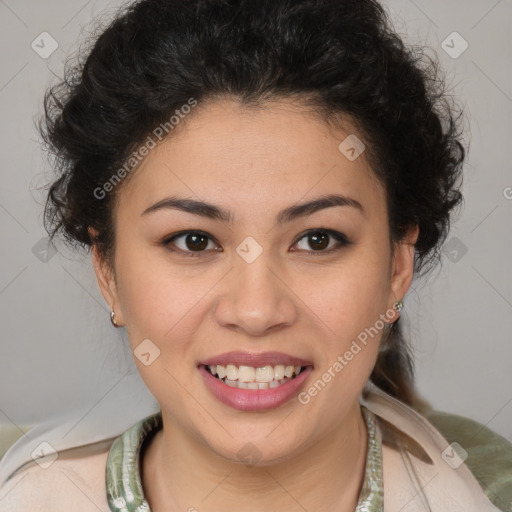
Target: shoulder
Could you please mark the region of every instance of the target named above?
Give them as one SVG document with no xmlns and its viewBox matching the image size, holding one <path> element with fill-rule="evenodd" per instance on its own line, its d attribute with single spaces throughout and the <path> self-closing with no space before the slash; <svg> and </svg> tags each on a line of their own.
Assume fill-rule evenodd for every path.
<svg viewBox="0 0 512 512">
<path fill-rule="evenodd" d="M 99 512 L 110 512 L 106 497 L 105 473 L 107 460 L 110 448 L 114 439 L 103 441 L 58 452 L 38 462 L 32 461 L 19 469 L 0 489 L 0 509 L 4 512 L 46 512 L 50 510 L 54 512 Z"/>
<path fill-rule="evenodd" d="M 386 469 L 395 471 L 395 478 L 387 479 L 389 489 L 395 490 L 398 481 L 404 489 L 404 497 L 414 501 L 419 494 L 423 497 L 414 510 L 423 510 L 425 502 L 442 507 L 450 503 L 449 509 L 474 512 L 510 510 L 512 482 L 512 462 L 510 442 L 483 425 L 468 418 L 423 407 L 416 409 L 391 396 L 372 384 L 364 390 L 360 401 L 377 416 L 383 443 L 392 449 L 387 452 L 398 455 Z M 494 454 L 501 451 L 500 460 L 496 466 Z M 412 510 L 408 500 L 407 510 Z"/>
<path fill-rule="evenodd" d="M 512 443 L 486 426 L 470 418 L 447 412 L 434 410 L 423 411 L 423 416 L 437 429 L 454 449 L 475 477 L 482 488 L 492 502 L 504 511 L 506 505 L 512 503 Z"/>
</svg>

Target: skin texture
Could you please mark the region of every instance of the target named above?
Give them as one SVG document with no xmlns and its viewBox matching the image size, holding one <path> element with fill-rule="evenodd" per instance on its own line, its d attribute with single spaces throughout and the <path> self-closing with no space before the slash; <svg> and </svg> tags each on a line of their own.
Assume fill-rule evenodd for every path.
<svg viewBox="0 0 512 512">
<path fill-rule="evenodd" d="M 226 351 L 241 350 L 257 353 L 277 350 L 312 361 L 314 369 L 301 391 L 306 390 L 351 346 L 352 341 L 404 296 L 412 281 L 414 246 L 418 229 L 411 229 L 403 243 L 390 247 L 385 192 L 369 167 L 364 154 L 351 163 L 337 147 L 353 131 L 347 120 L 343 130 L 328 125 L 308 109 L 290 101 L 272 101 L 251 110 L 231 100 L 219 100 L 198 106 L 167 141 L 154 148 L 122 188 L 114 215 L 116 231 L 115 276 L 93 250 L 93 261 L 99 285 L 107 304 L 115 310 L 117 323 L 126 327 L 132 351 L 147 337 L 160 349 L 160 355 L 149 367 L 134 359 L 142 378 L 161 406 L 164 426 L 144 453 L 142 472 L 144 490 L 153 512 L 195 509 L 201 512 L 225 509 L 231 504 L 241 511 L 286 510 L 354 510 L 364 475 L 367 435 L 358 399 L 376 361 L 381 334 L 375 337 L 306 405 L 294 398 L 276 408 L 260 412 L 241 412 L 221 403 L 210 393 L 196 367 L 201 361 Z M 203 200 L 231 211 L 233 223 L 208 219 L 177 210 L 161 210 L 142 216 L 144 209 L 171 195 Z M 335 192 L 359 200 L 365 212 L 349 206 L 326 208 L 278 227 L 275 215 L 284 208 Z M 204 252 L 195 251 L 184 235 L 165 248 L 162 240 L 181 230 L 201 230 L 211 237 Z M 324 228 L 344 233 L 351 244 L 343 246 L 331 236 L 320 251 L 305 231 Z M 235 250 L 250 235 L 264 250 L 250 265 Z M 258 448 L 261 458 L 256 466 L 248 467 L 241 463 L 236 453 L 249 442 Z"/>
</svg>

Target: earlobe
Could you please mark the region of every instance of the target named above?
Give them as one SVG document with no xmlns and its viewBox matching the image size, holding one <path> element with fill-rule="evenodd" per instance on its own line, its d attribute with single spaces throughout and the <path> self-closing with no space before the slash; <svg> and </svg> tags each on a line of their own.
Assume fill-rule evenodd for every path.
<svg viewBox="0 0 512 512">
<path fill-rule="evenodd" d="M 111 310 L 116 309 L 116 318 L 118 322 L 122 322 L 122 315 L 119 307 L 115 308 L 116 304 L 118 303 L 117 294 L 117 289 L 115 279 L 112 270 L 103 259 L 99 253 L 97 245 L 92 244 L 91 255 L 94 270 L 100 290 L 108 306 Z"/>
<path fill-rule="evenodd" d="M 402 301 L 404 296 L 407 292 L 412 282 L 414 275 L 414 266 L 415 246 L 419 233 L 419 229 L 418 225 L 413 225 L 409 230 L 403 240 L 398 243 L 395 248 L 392 268 L 390 296 L 390 304 L 393 305 L 398 301 Z M 397 313 L 401 308 L 398 308 Z"/>
</svg>

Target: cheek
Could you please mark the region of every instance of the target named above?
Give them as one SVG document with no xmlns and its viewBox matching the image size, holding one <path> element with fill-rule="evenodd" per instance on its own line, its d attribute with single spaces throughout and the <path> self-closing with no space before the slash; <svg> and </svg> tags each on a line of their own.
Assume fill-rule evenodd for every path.
<svg viewBox="0 0 512 512">
<path fill-rule="evenodd" d="M 358 264 L 332 275 L 330 280 L 326 280 L 325 293 L 317 295 L 319 316 L 326 327 L 321 349 L 316 352 L 320 357 L 315 379 L 299 398 L 302 404 L 308 404 L 315 410 L 321 411 L 322 418 L 326 425 L 338 422 L 357 398 L 371 374 L 377 358 L 383 330 L 386 325 L 380 316 L 386 313 L 387 287 L 386 266 L 368 266 L 361 260 Z"/>
<path fill-rule="evenodd" d="M 188 407 L 186 401 L 187 395 L 183 393 L 183 383 L 188 383 L 194 355 L 188 350 L 194 337 L 194 331 L 201 320 L 202 308 L 201 298 L 209 287 L 204 278 L 199 277 L 195 280 L 163 262 L 162 258 L 149 257 L 145 254 L 138 254 L 136 250 L 126 248 L 116 260 L 118 279 L 118 293 L 124 316 L 125 326 L 136 367 L 146 386 L 163 408 L 177 417 L 181 417 L 183 411 Z"/>
<path fill-rule="evenodd" d="M 318 275 L 311 279 L 306 280 L 303 285 L 303 291 L 318 308 L 326 322 L 338 336 L 345 338 L 349 333 L 353 335 L 355 330 L 371 326 L 387 308 L 387 299 L 389 292 L 388 259 L 381 256 L 383 251 L 379 251 L 374 247 L 369 247 L 365 250 L 359 249 L 354 251 L 335 268 L 327 267 L 322 272 L 322 276 Z"/>
<path fill-rule="evenodd" d="M 388 270 L 389 258 L 376 243 L 360 248 L 344 260 L 343 264 L 325 274 L 322 279 L 308 279 L 303 286 L 311 291 L 309 301 L 324 327 L 324 335 L 321 366 L 323 372 L 329 368 L 337 375 L 344 376 L 333 380 L 339 383 L 349 381 L 351 385 L 363 384 L 375 364 L 381 338 L 386 324 L 382 319 L 387 310 L 387 302 L 389 291 L 389 281 Z M 339 365 L 333 366 L 338 361 L 344 368 L 342 370 Z M 340 363 L 338 356 L 344 358 Z"/>
<path fill-rule="evenodd" d="M 206 287 L 203 279 L 202 284 L 186 275 L 175 266 L 167 265 L 161 256 L 156 257 L 153 249 L 153 255 L 119 244 L 119 254 L 116 258 L 118 281 L 118 294 L 123 313 L 126 330 L 129 336 L 132 351 L 145 339 L 152 340 L 164 354 L 164 349 L 172 339 L 173 353 L 179 352 L 181 346 L 190 334 L 190 323 L 197 311 L 198 305 Z"/>
</svg>

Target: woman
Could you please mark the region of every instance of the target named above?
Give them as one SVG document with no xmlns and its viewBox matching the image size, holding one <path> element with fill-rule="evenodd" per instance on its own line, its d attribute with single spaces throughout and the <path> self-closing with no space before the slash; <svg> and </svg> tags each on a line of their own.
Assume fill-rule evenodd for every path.
<svg viewBox="0 0 512 512">
<path fill-rule="evenodd" d="M 97 40 L 83 66 L 70 71 L 68 81 L 48 93 L 43 134 L 56 156 L 61 175 L 50 187 L 46 212 L 49 233 L 90 248 L 99 287 L 111 310 L 112 325 L 126 330 L 139 373 L 161 407 L 161 412 L 142 419 L 120 437 L 65 451 L 45 469 L 35 461 L 9 474 L 1 503 L 7 510 L 218 511 L 235 505 L 237 510 L 380 511 L 505 511 L 510 499 L 512 447 L 507 441 L 469 419 L 435 413 L 415 392 L 410 351 L 400 331 L 400 316 L 413 275 L 424 275 L 433 265 L 448 231 L 451 213 L 461 200 L 460 177 L 465 154 L 455 109 L 448 103 L 431 66 L 423 65 L 390 28 L 382 7 L 372 0 L 315 1 L 309 0 L 143 0 L 126 7 Z"/>
</svg>

